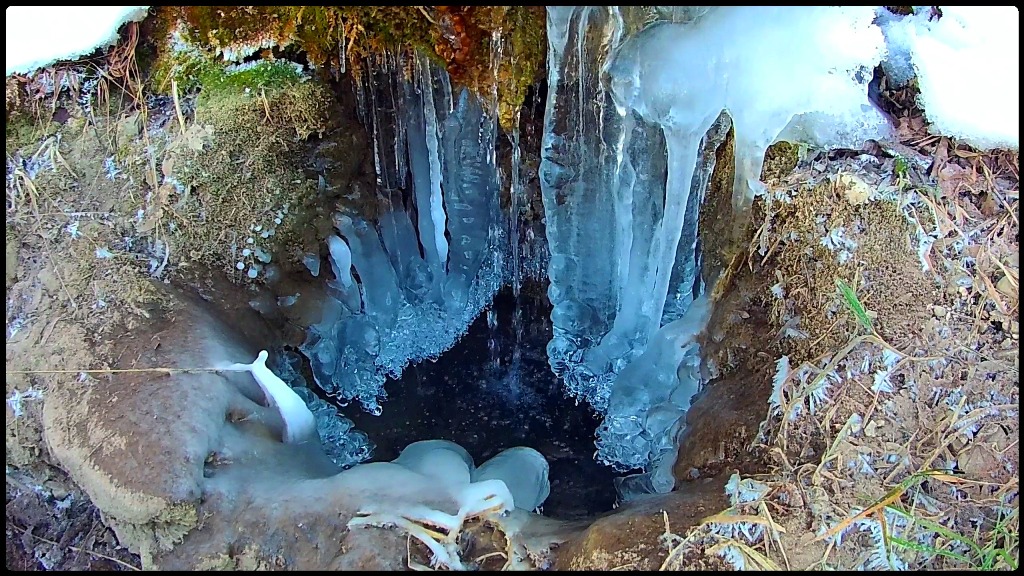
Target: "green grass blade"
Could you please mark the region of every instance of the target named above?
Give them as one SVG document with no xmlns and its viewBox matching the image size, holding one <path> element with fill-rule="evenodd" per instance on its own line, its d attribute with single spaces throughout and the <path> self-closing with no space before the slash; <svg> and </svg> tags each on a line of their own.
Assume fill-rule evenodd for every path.
<svg viewBox="0 0 1024 576">
<path fill-rule="evenodd" d="M 960 554 L 947 550 L 934 548 L 934 547 L 922 544 L 894 536 L 890 536 L 889 540 L 891 544 L 907 549 L 913 550 L 917 552 L 928 553 L 935 555 L 942 556 L 962 561 L 969 564 L 972 563 L 970 559 Z"/>
<path fill-rule="evenodd" d="M 870 331 L 873 331 L 872 319 L 868 316 L 867 311 L 857 296 L 853 288 L 849 286 L 846 282 L 840 279 L 836 279 L 836 283 L 843 298 L 844 302 L 861 324 Z"/>
</svg>

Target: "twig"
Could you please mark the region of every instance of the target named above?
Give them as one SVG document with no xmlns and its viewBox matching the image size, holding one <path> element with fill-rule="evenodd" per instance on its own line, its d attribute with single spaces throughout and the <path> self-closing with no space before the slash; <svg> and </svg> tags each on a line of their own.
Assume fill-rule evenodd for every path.
<svg viewBox="0 0 1024 576">
<path fill-rule="evenodd" d="M 264 106 L 265 117 L 268 122 L 272 122 L 272 119 L 269 106 L 269 103 L 265 93 L 265 88 L 261 88 L 261 99 Z"/>
<path fill-rule="evenodd" d="M 66 295 L 68 302 L 73 309 L 77 310 L 78 306 L 67 287 L 67 286 L 57 267 L 56 263 L 51 255 L 52 248 L 48 250 L 46 255 L 51 264 L 53 271 Z"/>
<path fill-rule="evenodd" d="M 144 368 L 142 369 L 91 369 L 71 370 L 65 369 L 43 370 L 6 370 L 4 374 L 68 374 L 91 373 L 197 373 L 211 373 L 235 371 L 227 368 Z"/>
<path fill-rule="evenodd" d="M 432 24 L 436 26 L 438 25 L 436 21 L 432 18 L 423 6 L 416 6 L 419 12 Z"/>
<path fill-rule="evenodd" d="M 171 87 L 172 97 L 182 134 L 184 134 L 186 130 L 185 120 L 181 109 L 176 81 L 172 76 L 171 81 Z"/>
<path fill-rule="evenodd" d="M 479 564 L 482 561 L 492 557 L 503 557 L 507 559 L 508 557 L 506 553 L 500 550 L 481 555 L 473 560 L 474 562 Z"/>
<path fill-rule="evenodd" d="M 114 562 L 132 571 L 141 571 L 141 568 L 125 562 L 116 558 L 91 550 L 70 545 L 66 545 L 67 549 L 82 553 L 86 553 L 99 558 Z M 41 536 L 34 534 L 28 529 L 11 522 L 10 525 L 20 530 L 25 534 L 41 541 L 57 547 L 62 547 L 59 543 Z"/>
</svg>

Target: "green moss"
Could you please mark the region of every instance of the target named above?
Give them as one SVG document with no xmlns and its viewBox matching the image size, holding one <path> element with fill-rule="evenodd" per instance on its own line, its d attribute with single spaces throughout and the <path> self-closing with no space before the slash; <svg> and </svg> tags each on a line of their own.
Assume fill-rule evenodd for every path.
<svg viewBox="0 0 1024 576">
<path fill-rule="evenodd" d="M 546 23 L 543 7 L 516 6 L 509 9 L 508 20 L 509 40 L 511 48 L 509 59 L 511 65 L 506 76 L 499 76 L 498 94 L 499 98 L 499 117 L 504 130 L 510 130 L 514 121 L 515 112 L 523 105 L 528 88 L 536 82 L 546 57 Z"/>
<path fill-rule="evenodd" d="M 761 180 L 766 183 L 776 182 L 792 172 L 799 162 L 800 146 L 789 142 L 782 141 L 774 143 L 767 149 L 761 175 Z"/>
<path fill-rule="evenodd" d="M 168 196 L 178 202 L 173 206 L 176 239 L 186 259 L 223 268 L 237 278 L 243 275 L 234 267 L 240 259 L 232 256 L 231 244 L 244 249 L 247 237 L 255 237 L 255 247 L 261 247 L 276 255 L 291 253 L 286 248 L 296 242 L 301 234 L 299 219 L 304 205 L 316 198 L 316 180 L 306 179 L 301 170 L 306 138 L 329 129 L 332 94 L 327 87 L 316 81 L 301 79 L 290 64 L 264 62 L 242 71 L 220 77 L 205 84 L 196 103 L 195 121 L 169 152 L 174 176 L 186 191 L 181 194 L 171 192 Z M 252 231 L 257 224 L 263 230 L 276 229 L 273 237 L 261 238 Z M 286 205 L 291 207 L 291 215 L 277 222 L 278 214 Z"/>
<path fill-rule="evenodd" d="M 399 46 L 431 50 L 433 46 L 432 24 L 421 11 L 413 7 L 339 6 L 228 6 L 197 7 L 177 7 L 173 12 L 182 24 L 181 33 L 188 42 L 222 56 L 229 61 L 238 61 L 261 50 L 281 49 L 292 47 L 306 54 L 313 65 L 337 66 L 342 52 L 341 43 L 345 42 L 348 58 L 354 62 L 377 51 L 382 46 Z"/>
<path fill-rule="evenodd" d="M 363 6 L 324 7 L 264 6 L 215 7 L 170 7 L 159 9 L 155 30 L 177 30 L 182 38 L 198 50 L 195 54 L 173 53 L 168 44 L 154 60 L 151 86 L 160 92 L 168 92 L 170 78 L 175 78 L 180 90 L 193 88 L 210 80 L 210 64 L 219 60 L 238 61 L 257 53 L 269 59 L 276 53 L 302 52 L 310 63 L 321 70 L 335 70 L 344 56 L 346 68 L 358 73 L 366 59 L 378 57 L 383 50 L 419 50 L 447 68 L 453 82 L 482 94 L 497 93 L 502 124 L 507 130 L 542 68 L 545 56 L 545 13 L 543 7 L 426 7 L 407 6 L 389 7 Z M 503 55 L 497 71 L 497 87 L 492 67 L 491 36 L 496 30 L 502 35 Z"/>
<path fill-rule="evenodd" d="M 40 122 L 26 114 L 12 114 L 5 124 L 5 148 L 8 154 L 30 146 L 38 146 L 40 142 L 48 136 L 55 134 L 61 126 L 53 121 Z"/>
<path fill-rule="evenodd" d="M 172 84 L 171 79 L 175 81 L 180 94 L 196 89 L 201 85 L 203 76 L 209 74 L 222 67 L 200 53 L 187 50 L 178 50 L 166 49 L 155 59 L 148 80 L 148 88 L 155 93 L 167 94 L 171 92 Z"/>
<path fill-rule="evenodd" d="M 249 91 L 259 95 L 262 91 L 280 89 L 304 81 L 305 77 L 297 67 L 288 61 L 260 61 L 240 69 L 220 67 L 206 67 L 200 70 L 197 78 L 201 87 L 200 99 L 205 100 L 219 93 L 243 94 Z"/>
</svg>

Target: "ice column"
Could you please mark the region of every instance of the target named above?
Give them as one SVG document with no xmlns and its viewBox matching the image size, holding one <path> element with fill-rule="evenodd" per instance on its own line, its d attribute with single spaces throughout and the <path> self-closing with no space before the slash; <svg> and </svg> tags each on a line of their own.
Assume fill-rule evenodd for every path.
<svg viewBox="0 0 1024 576">
<path fill-rule="evenodd" d="M 604 410 L 617 372 L 643 352 L 649 338 L 667 320 L 679 318 L 689 304 L 696 274 L 696 212 L 711 172 L 707 164 L 694 176 L 701 139 L 717 118 L 721 109 L 693 119 L 680 130 L 666 131 L 655 116 L 633 106 L 634 93 L 616 93 L 632 87 L 630 76 L 640 73 L 632 67 L 640 52 L 633 42 L 619 48 L 627 31 L 638 28 L 647 19 L 643 13 L 604 7 L 553 7 L 548 10 L 549 86 L 541 169 L 548 242 L 551 252 L 549 296 L 554 306 L 552 317 L 555 333 L 548 350 L 553 369 L 565 379 L 569 392 Z M 725 130 L 709 148 L 712 155 Z M 613 60 L 616 50 L 628 54 Z M 665 312 L 670 293 L 672 306 Z"/>
<path fill-rule="evenodd" d="M 690 302 L 704 290 L 699 278 L 698 212 L 714 163 L 714 153 L 731 125 L 735 128 L 734 206 L 742 211 L 762 187 L 759 179 L 766 147 L 782 137 L 824 146 L 853 145 L 888 132 L 884 118 L 868 103 L 866 85 L 881 55 L 882 39 L 870 8 L 829 8 L 741 7 L 647 11 L 610 7 L 553 7 L 548 9 L 548 94 L 541 171 L 551 259 L 549 269 L 554 335 L 548 349 L 553 369 L 564 378 L 569 391 L 607 413 L 599 437 L 599 458 L 623 468 L 646 468 L 643 482 L 662 491 L 671 480 L 663 464 L 689 403 L 698 386 L 699 351 L 693 341 L 676 333 L 680 326 L 698 326 Z"/>
</svg>

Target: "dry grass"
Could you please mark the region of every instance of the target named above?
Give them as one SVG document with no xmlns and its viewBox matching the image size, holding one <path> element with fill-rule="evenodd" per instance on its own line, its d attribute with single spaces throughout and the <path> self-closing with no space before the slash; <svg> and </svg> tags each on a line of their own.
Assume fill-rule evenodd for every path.
<svg viewBox="0 0 1024 576">
<path fill-rule="evenodd" d="M 1016 155 L 1001 150 L 983 155 L 939 137 L 907 138 L 891 157 L 810 158 L 788 176 L 775 179 L 769 198 L 754 207 L 762 221 L 746 259 L 755 274 L 776 281 L 759 300 L 771 304 L 776 340 L 775 389 L 753 453 L 765 454 L 773 473 L 754 479 L 764 487 L 680 537 L 666 527 L 664 542 L 670 551 L 661 569 L 687 569 L 700 557 L 716 556 L 744 569 L 1016 569 L 1019 559 L 1019 174 Z"/>
</svg>

